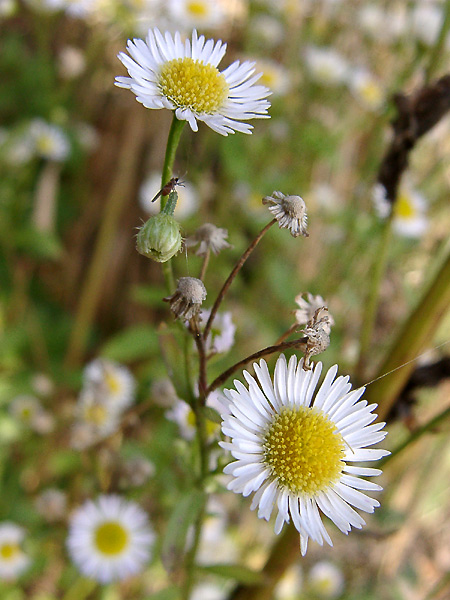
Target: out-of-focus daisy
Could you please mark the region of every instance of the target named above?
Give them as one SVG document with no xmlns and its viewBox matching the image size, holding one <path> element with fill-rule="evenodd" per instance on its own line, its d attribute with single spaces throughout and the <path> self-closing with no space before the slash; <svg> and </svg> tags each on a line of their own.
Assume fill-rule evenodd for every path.
<svg viewBox="0 0 450 600">
<path fill-rule="evenodd" d="M 216 313 L 211 331 L 205 343 L 205 349 L 206 353 L 224 353 L 230 350 L 234 343 L 236 327 L 233 322 L 231 312 Z M 209 310 L 203 309 L 200 314 L 202 323 L 206 323 L 208 321 L 211 311 Z"/>
<path fill-rule="evenodd" d="M 402 236 L 413 238 L 420 238 L 428 227 L 428 220 L 426 216 L 427 204 L 425 197 L 414 188 L 407 178 L 401 185 L 393 209 L 393 220 L 392 225 L 395 232 Z M 386 197 L 386 190 L 382 184 L 376 184 L 372 191 L 372 196 L 374 207 L 380 218 L 386 218 L 390 213 L 392 209 L 392 205 Z"/>
<path fill-rule="evenodd" d="M 372 412 L 376 406 L 360 400 L 365 388 L 352 391 L 348 376 L 336 378 L 337 365 L 329 369 L 321 386 L 313 398 L 322 369 L 320 362 L 307 372 L 293 355 L 288 364 L 283 354 L 276 362 L 273 384 L 265 360 L 253 364 L 258 382 L 247 371 L 243 372 L 249 388 L 235 380 L 236 389 L 223 391 L 229 401 L 230 414 L 223 414 L 222 432 L 232 440 L 219 443 L 223 448 L 230 451 L 236 460 L 225 467 L 224 472 L 232 476 L 228 489 L 246 496 L 255 491 L 251 509 L 258 508 L 258 517 L 268 520 L 276 506 L 275 533 L 279 534 L 285 522 L 292 520 L 300 534 L 301 552 L 305 555 L 309 537 L 321 545 L 325 541 L 332 546 L 331 539 L 323 523 L 319 510 L 331 519 L 343 533 L 347 534 L 352 527 L 360 528 L 366 523 L 353 507 L 371 513 L 380 503 L 358 490 L 377 491 L 381 487 L 358 477 L 379 475 L 381 470 L 348 464 L 379 459 L 389 453 L 381 449 L 365 449 L 385 438 L 384 423 L 370 424 L 377 418 Z"/>
<path fill-rule="evenodd" d="M 71 519 L 67 543 L 68 550 L 73 561 L 83 575 L 93 578 L 103 584 L 124 579 L 141 571 L 149 560 L 155 536 L 149 524 L 146 513 L 135 503 L 114 495 L 102 495 L 95 501 L 89 500 L 74 513 Z"/>
<path fill-rule="evenodd" d="M 35 393 L 41 396 L 50 396 L 54 389 L 54 384 L 52 380 L 49 376 L 44 373 L 37 373 L 32 376 L 31 384 Z"/>
<path fill-rule="evenodd" d="M 93 389 L 86 388 L 81 393 L 77 403 L 76 411 L 77 421 L 84 424 L 91 429 L 93 443 L 110 435 L 119 428 L 121 411 L 97 395 Z"/>
<path fill-rule="evenodd" d="M 272 60 L 262 60 L 258 59 L 256 67 L 258 71 L 263 72 L 259 82 L 271 90 L 273 97 L 282 96 L 286 94 L 290 90 L 292 78 L 286 68 L 279 62 Z"/>
<path fill-rule="evenodd" d="M 195 253 L 200 256 L 205 256 L 210 249 L 216 256 L 221 250 L 232 247 L 226 240 L 228 236 L 228 231 L 223 228 L 219 228 L 210 223 L 205 223 L 198 228 L 196 232 L 185 240 L 185 246 L 190 247 L 199 244 L 199 247 Z"/>
<path fill-rule="evenodd" d="M 430 2 L 425 3 L 421 2 L 415 8 L 412 15 L 412 28 L 416 37 L 425 44 L 430 46 L 436 43 L 442 24 L 444 17 L 442 7 Z"/>
<path fill-rule="evenodd" d="M 283 24 L 276 18 L 267 14 L 260 13 L 252 17 L 249 29 L 249 35 L 258 39 L 264 43 L 264 47 L 273 47 L 283 42 L 285 31 Z"/>
<path fill-rule="evenodd" d="M 15 0 L 0 0 L 0 17 L 8 18 L 14 15 L 17 9 L 17 4 Z"/>
<path fill-rule="evenodd" d="M 66 46 L 62 47 L 58 55 L 58 69 L 60 76 L 64 79 L 70 80 L 75 78 L 82 74 L 86 66 L 86 63 L 84 55 L 82 51 L 74 46 Z"/>
<path fill-rule="evenodd" d="M 58 162 L 62 162 L 68 157 L 70 150 L 70 145 L 67 136 L 58 126 L 48 123 L 41 119 L 35 119 L 30 123 L 29 133 L 34 145 L 36 154 L 40 157 Z"/>
<path fill-rule="evenodd" d="M 24 538 L 25 534 L 23 528 L 9 521 L 0 523 L 0 579 L 11 580 L 19 576 L 28 567 L 30 560 L 20 546 Z"/>
<path fill-rule="evenodd" d="M 217 27 L 223 24 L 225 15 L 222 5 L 216 0 L 169 0 L 167 4 L 167 10 L 170 18 L 178 23 L 182 23 L 185 29 L 191 29 L 196 28 L 205 29 L 209 29 Z"/>
<path fill-rule="evenodd" d="M 306 50 L 304 54 L 306 65 L 311 77 L 320 84 L 328 86 L 338 85 L 346 81 L 349 69 L 348 62 L 334 48 L 309 46 Z"/>
<path fill-rule="evenodd" d="M 334 564 L 328 561 L 320 561 L 312 567 L 308 574 L 308 588 L 317 598 L 330 600 L 340 597 L 344 590 L 345 581 L 342 571 Z"/>
<path fill-rule="evenodd" d="M 303 587 L 303 575 L 299 564 L 293 564 L 286 572 L 280 580 L 274 591 L 274 596 L 275 600 L 297 600 L 301 595 Z"/>
<path fill-rule="evenodd" d="M 98 400 L 107 404 L 112 408 L 122 411 L 134 402 L 135 379 L 129 370 L 124 366 L 110 360 L 100 358 L 94 360 L 86 366 L 84 373 L 84 384 L 86 388 L 94 390 Z"/>
<path fill-rule="evenodd" d="M 349 82 L 349 86 L 355 97 L 363 106 L 370 110 L 378 110 L 383 104 L 385 97 L 384 91 L 378 79 L 368 71 L 359 69 L 351 73 Z"/>
<path fill-rule="evenodd" d="M 167 31 L 164 37 L 157 28 L 149 31 L 146 41 L 138 39 L 128 41 L 127 48 L 132 58 L 122 52 L 118 56 L 127 69 L 130 77 L 116 77 L 116 85 L 130 89 L 136 94 L 136 99 L 148 108 L 173 110 L 177 119 L 187 120 L 193 132 L 198 130 L 198 121 L 203 121 L 215 131 L 225 136 L 236 131 L 250 134 L 253 126 L 243 122 L 254 118 L 265 118 L 270 104 L 265 98 L 271 93 L 263 86 L 255 84 L 261 74 L 255 75 L 254 63 L 236 61 L 220 73 L 217 67 L 226 52 L 226 45 L 219 41 L 215 44 L 213 40 L 207 41 L 194 30 L 192 40 L 188 39 L 182 44 L 180 33 L 176 32 L 174 38 Z"/>
<path fill-rule="evenodd" d="M 152 202 L 152 200 L 161 188 L 161 173 L 153 172 L 145 180 L 142 184 L 139 190 L 139 201 L 142 208 L 148 215 L 157 215 L 160 211 L 160 207 L 159 202 Z M 176 188 L 178 196 L 175 212 L 177 219 L 184 219 L 195 213 L 199 205 L 198 196 L 198 192 L 195 186 L 189 182 L 183 179 L 183 185 Z"/>
<path fill-rule="evenodd" d="M 299 307 L 295 312 L 295 316 L 296 322 L 300 325 L 305 325 L 312 320 L 317 310 L 328 305 L 320 295 L 314 295 L 308 292 L 305 299 L 303 293 L 296 296 L 295 301 Z M 330 333 L 331 329 L 335 322 L 331 314 L 327 311 L 327 317 L 328 325 L 326 328 L 328 334 Z"/>
<path fill-rule="evenodd" d="M 29 395 L 21 395 L 14 398 L 11 402 L 10 407 L 10 411 L 13 416 L 25 426 L 41 434 L 49 433 L 53 429 L 54 421 L 53 416 L 44 409 L 40 402 L 36 397 Z"/>
<path fill-rule="evenodd" d="M 408 18 L 406 6 L 394 6 L 384 7 L 376 3 L 370 3 L 362 5 L 357 14 L 357 20 L 362 30 L 378 41 L 388 42 L 394 42 L 408 30 L 407 24 Z"/>
<path fill-rule="evenodd" d="M 180 400 L 169 410 L 165 414 L 166 418 L 177 424 L 181 435 L 183 439 L 190 441 L 194 438 L 196 430 L 196 422 L 194 412 L 186 402 Z M 221 414 L 225 413 L 227 403 L 221 397 L 220 393 L 214 391 L 206 398 L 206 406 L 214 409 Z M 219 425 L 213 421 L 207 420 L 207 436 L 212 439 L 218 436 L 219 430 Z"/>
<path fill-rule="evenodd" d="M 54 522 L 62 519 L 66 516 L 67 506 L 67 494 L 61 490 L 54 488 L 50 488 L 41 492 L 36 498 L 34 503 L 37 511 L 47 522 Z"/>
</svg>

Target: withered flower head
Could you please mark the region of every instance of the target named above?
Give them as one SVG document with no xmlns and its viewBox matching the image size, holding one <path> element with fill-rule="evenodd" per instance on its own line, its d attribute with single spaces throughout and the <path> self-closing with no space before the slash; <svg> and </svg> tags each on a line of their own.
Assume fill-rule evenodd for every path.
<svg viewBox="0 0 450 600">
<path fill-rule="evenodd" d="M 197 229 L 197 231 L 186 239 L 185 243 L 188 247 L 193 246 L 199 243 L 199 247 L 196 254 L 203 257 L 210 249 L 216 256 L 223 249 L 232 247 L 226 240 L 228 233 L 227 229 L 217 227 L 210 223 L 205 223 Z"/>
<path fill-rule="evenodd" d="M 178 281 L 177 288 L 174 294 L 163 300 L 170 303 L 170 307 L 176 318 L 181 318 L 188 321 L 199 314 L 202 302 L 205 300 L 207 294 L 205 286 L 201 280 L 193 277 L 181 277 Z"/>
<path fill-rule="evenodd" d="M 306 205 L 304 201 L 300 196 L 284 195 L 282 192 L 274 191 L 271 196 L 265 196 L 262 201 L 264 205 L 268 205 L 270 211 L 274 216 L 278 222 L 280 228 L 285 228 L 289 229 L 292 236 L 297 238 L 300 234 L 305 237 L 309 235 L 306 230 L 307 224 L 307 220 Z"/>
</svg>

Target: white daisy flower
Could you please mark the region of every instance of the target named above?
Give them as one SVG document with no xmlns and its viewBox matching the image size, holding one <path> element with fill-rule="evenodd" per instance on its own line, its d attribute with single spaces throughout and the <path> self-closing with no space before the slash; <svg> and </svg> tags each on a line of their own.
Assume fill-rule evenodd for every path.
<svg viewBox="0 0 450 600">
<path fill-rule="evenodd" d="M 211 29 L 222 25 L 225 15 L 223 8 L 218 0 L 169 0 L 167 4 L 167 9 L 170 17 L 174 22 L 182 23 L 185 29 L 199 28 L 204 29 Z"/>
<path fill-rule="evenodd" d="M 226 45 L 219 40 L 215 45 L 213 40 L 207 41 L 194 30 L 192 40 L 188 39 L 182 44 L 180 33 L 176 32 L 174 38 L 167 31 L 164 37 L 157 28 L 149 31 L 145 42 L 139 39 L 129 40 L 127 46 L 132 59 L 123 52 L 119 54 L 119 58 L 127 69 L 130 77 L 116 77 L 116 85 L 130 89 L 136 94 L 136 99 L 148 108 L 174 110 L 176 118 L 180 120 L 187 120 L 193 132 L 198 130 L 198 121 L 203 121 L 215 131 L 225 136 L 236 131 L 251 133 L 252 126 L 242 121 L 254 118 L 266 118 L 270 103 L 265 99 L 271 92 L 263 86 L 254 85 L 261 75 L 255 74 L 254 63 L 236 61 L 220 73 L 217 67 L 226 52 Z"/>
<path fill-rule="evenodd" d="M 157 215 L 160 211 L 160 206 L 159 202 L 151 202 L 161 188 L 161 174 L 157 172 L 153 172 L 143 182 L 139 190 L 139 202 L 143 210 L 150 215 Z M 176 218 L 181 220 L 186 218 L 195 213 L 198 207 L 198 193 L 196 187 L 183 179 L 183 185 L 178 187 L 176 191 L 178 196 L 175 211 Z"/>
<path fill-rule="evenodd" d="M 263 60 L 258 58 L 257 65 L 257 69 L 263 72 L 259 82 L 269 88 L 272 92 L 274 97 L 283 96 L 289 92 L 292 84 L 292 78 L 286 68 L 280 63 L 276 61 L 267 59 Z"/>
<path fill-rule="evenodd" d="M 68 157 L 70 150 L 70 146 L 68 138 L 62 129 L 41 119 L 35 119 L 30 123 L 29 134 L 34 146 L 36 154 L 40 157 L 58 162 L 62 162 Z"/>
<path fill-rule="evenodd" d="M 308 577 L 308 584 L 309 591 L 313 591 L 314 597 L 330 600 L 341 596 L 345 587 L 345 580 L 342 571 L 334 564 L 328 561 L 320 561 L 313 566 L 309 572 Z"/>
<path fill-rule="evenodd" d="M 104 584 L 117 580 L 121 580 L 141 571 L 149 560 L 155 536 L 148 522 L 147 514 L 135 503 L 128 501 L 116 495 L 103 495 L 98 497 L 96 501 L 87 501 L 72 515 L 67 542 L 68 551 L 73 561 L 83 575 L 90 577 Z"/>
<path fill-rule="evenodd" d="M 195 254 L 199 256 L 205 256 L 210 249 L 216 256 L 221 250 L 233 247 L 225 240 L 228 236 L 228 230 L 216 227 L 214 224 L 208 223 L 203 223 L 193 235 L 185 239 L 185 247 L 191 247 L 199 243 L 199 247 Z"/>
<path fill-rule="evenodd" d="M 81 393 L 77 403 L 76 412 L 78 423 L 82 423 L 91 429 L 92 438 L 95 442 L 112 434 L 119 428 L 121 411 L 97 395 L 94 389 L 90 388 L 86 388 Z"/>
<path fill-rule="evenodd" d="M 427 202 L 424 196 L 420 193 L 406 180 L 401 186 L 393 209 L 393 228 L 396 233 L 402 236 L 413 238 L 420 238 L 425 232 L 428 227 L 429 222 L 426 216 Z"/>
<path fill-rule="evenodd" d="M 384 439 L 383 422 L 370 425 L 377 417 L 372 412 L 376 406 L 360 399 L 365 388 L 352 391 L 348 376 L 336 378 L 337 365 L 330 368 L 313 401 L 313 397 L 322 369 L 320 362 L 307 372 L 294 355 L 288 363 L 282 354 L 276 362 L 273 385 L 265 360 L 252 364 L 259 382 L 247 372 L 243 373 L 248 385 L 248 389 L 238 381 L 234 382 L 236 389 L 223 391 L 229 400 L 230 414 L 223 414 L 222 432 L 231 438 L 231 442 L 219 442 L 223 448 L 230 451 L 236 460 L 225 467 L 224 472 L 233 476 L 227 488 L 245 496 L 255 492 L 251 508 L 258 508 L 258 517 L 269 520 L 275 505 L 278 513 L 275 524 L 275 533 L 279 534 L 285 522 L 292 520 L 300 534 L 301 552 L 305 555 L 309 537 L 321 545 L 325 541 L 332 546 L 331 539 L 323 524 L 319 510 L 331 519 L 343 533 L 347 534 L 352 527 L 360 528 L 366 523 L 353 507 L 371 513 L 379 503 L 358 490 L 380 491 L 380 486 L 359 477 L 379 475 L 381 470 L 347 464 L 380 459 L 389 453 L 383 450 L 365 448 Z"/>
<path fill-rule="evenodd" d="M 23 540 L 25 534 L 23 528 L 9 521 L 0 523 L 0 579 L 9 580 L 16 579 L 28 566 L 31 560 L 23 551 L 20 546 Z"/>
<path fill-rule="evenodd" d="M 378 79 L 372 74 L 370 72 L 363 69 L 358 69 L 350 75 L 349 87 L 356 99 L 366 108 L 370 110 L 378 110 L 383 104 L 385 97 L 384 91 Z"/>
<path fill-rule="evenodd" d="M 129 369 L 120 364 L 110 360 L 98 358 L 88 364 L 84 371 L 84 377 L 85 389 L 94 388 L 98 400 L 108 404 L 112 408 L 122 411 L 134 403 L 135 380 Z"/>
<path fill-rule="evenodd" d="M 345 58 L 334 49 L 330 47 L 321 47 L 309 46 L 306 50 L 304 56 L 307 68 L 312 78 L 322 85 L 331 86 L 339 85 L 345 81 L 348 75 L 349 70 L 349 66 Z"/>
</svg>

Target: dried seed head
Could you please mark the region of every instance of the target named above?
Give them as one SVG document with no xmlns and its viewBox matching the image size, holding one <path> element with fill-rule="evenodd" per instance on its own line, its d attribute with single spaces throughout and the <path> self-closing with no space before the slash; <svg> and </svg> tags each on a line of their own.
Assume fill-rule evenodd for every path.
<svg viewBox="0 0 450 600">
<path fill-rule="evenodd" d="M 310 357 L 321 353 L 327 349 L 330 343 L 330 338 L 329 334 L 331 326 L 328 315 L 328 309 L 325 307 L 321 307 L 316 310 L 312 319 L 302 331 L 308 339 L 305 352 L 303 368 L 306 370 L 310 369 L 309 361 Z"/>
<path fill-rule="evenodd" d="M 223 249 L 232 247 L 226 240 L 229 232 L 225 229 L 216 227 L 216 226 L 210 223 L 205 223 L 204 225 L 200 226 L 194 234 L 186 239 L 186 246 L 190 247 L 195 245 L 198 243 L 200 244 L 196 254 L 200 256 L 205 255 L 210 250 L 216 255 Z"/>
<path fill-rule="evenodd" d="M 319 295 L 314 295 L 308 292 L 305 299 L 303 293 L 296 296 L 294 301 L 298 304 L 299 309 L 295 311 L 295 320 L 300 325 L 306 325 L 313 319 L 316 312 L 319 308 L 318 319 L 323 323 L 323 327 L 330 335 L 331 328 L 335 323 L 333 318 L 329 311 L 323 298 Z"/>
<path fill-rule="evenodd" d="M 202 281 L 196 278 L 190 277 L 183 277 L 178 280 L 177 289 L 173 295 L 163 300 L 170 303 L 170 307 L 176 318 L 181 318 L 185 320 L 190 320 L 199 314 L 202 302 L 205 300 L 207 294 L 206 289 Z"/>
<path fill-rule="evenodd" d="M 269 210 L 274 216 L 278 222 L 280 228 L 285 228 L 289 229 L 292 236 L 297 238 L 300 234 L 305 237 L 309 235 L 306 230 L 307 224 L 307 220 L 306 205 L 303 199 L 299 196 L 285 195 L 278 191 L 274 191 L 271 196 L 265 196 L 262 201 L 264 205 L 268 205 Z"/>
</svg>

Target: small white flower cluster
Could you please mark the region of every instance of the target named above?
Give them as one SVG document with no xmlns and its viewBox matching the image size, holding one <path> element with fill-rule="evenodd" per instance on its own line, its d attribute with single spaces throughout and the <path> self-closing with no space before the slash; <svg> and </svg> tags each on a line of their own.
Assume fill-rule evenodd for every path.
<svg viewBox="0 0 450 600">
<path fill-rule="evenodd" d="M 76 421 L 72 429 L 71 446 L 77 449 L 83 449 L 113 434 L 119 428 L 121 415 L 134 401 L 135 381 L 130 371 L 125 367 L 113 361 L 102 359 L 96 359 L 87 365 L 84 372 L 84 384 L 76 408 Z"/>
</svg>

